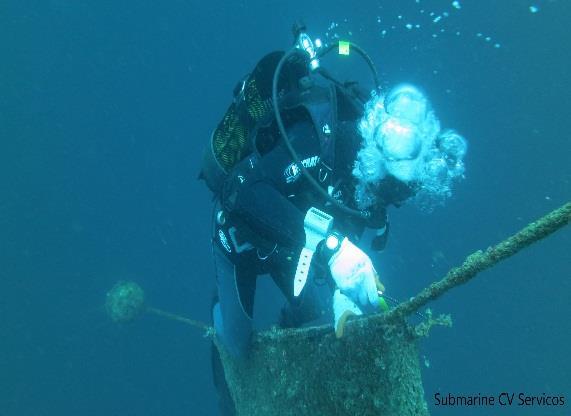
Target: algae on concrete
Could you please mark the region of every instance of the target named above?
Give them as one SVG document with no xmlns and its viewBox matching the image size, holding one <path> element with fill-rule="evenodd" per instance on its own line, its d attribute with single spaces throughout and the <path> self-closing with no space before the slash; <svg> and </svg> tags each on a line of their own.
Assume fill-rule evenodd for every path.
<svg viewBox="0 0 571 416">
<path fill-rule="evenodd" d="M 237 414 L 250 416 L 289 415 L 428 415 L 421 378 L 417 334 L 414 328 L 403 322 L 387 324 L 366 319 L 357 319 L 348 323 L 344 337 L 337 339 L 330 326 L 315 327 L 291 330 L 276 329 L 256 335 L 253 340 L 252 350 L 248 359 L 239 361 L 229 356 L 223 348 L 219 348 L 230 388 L 235 402 Z"/>
</svg>

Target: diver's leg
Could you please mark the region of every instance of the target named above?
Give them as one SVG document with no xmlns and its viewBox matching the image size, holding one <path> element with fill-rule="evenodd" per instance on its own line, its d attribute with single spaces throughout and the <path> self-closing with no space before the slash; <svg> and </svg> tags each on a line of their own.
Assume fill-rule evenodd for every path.
<svg viewBox="0 0 571 416">
<path fill-rule="evenodd" d="M 211 363 L 214 383 L 218 397 L 218 407 L 220 416 L 235 416 L 235 410 L 234 403 L 229 390 L 225 377 L 224 369 L 221 360 L 219 352 L 213 341 L 211 344 Z M 213 301 L 212 308 L 218 303 L 218 297 L 216 296 Z"/>
<path fill-rule="evenodd" d="M 212 309 L 212 316 L 216 332 L 216 336 L 231 355 L 241 358 L 247 356 L 252 329 L 253 302 L 255 293 L 256 275 L 253 268 L 247 265 L 235 266 L 218 247 L 214 245 L 213 249 L 215 262 L 217 289 L 218 293 L 213 302 Z M 214 383 L 218 393 L 220 415 L 225 416 L 235 416 L 235 409 L 225 377 L 224 371 L 219 352 L 213 342 L 211 354 Z"/>
<path fill-rule="evenodd" d="M 218 301 L 213 308 L 213 319 L 217 337 L 227 349 L 229 353 L 235 357 L 245 357 L 248 351 L 252 330 L 253 301 L 256 284 L 256 277 L 253 264 L 251 268 L 246 264 L 235 265 L 215 244 L 213 248 L 215 261 Z"/>
</svg>

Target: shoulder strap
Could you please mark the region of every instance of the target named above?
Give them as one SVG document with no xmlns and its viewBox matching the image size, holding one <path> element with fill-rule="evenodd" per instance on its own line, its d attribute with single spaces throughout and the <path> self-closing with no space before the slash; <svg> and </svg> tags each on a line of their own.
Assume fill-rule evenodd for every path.
<svg viewBox="0 0 571 416">
<path fill-rule="evenodd" d="M 327 86 L 313 86 L 305 90 L 288 94 L 284 99 L 282 103 L 283 107 L 286 111 L 301 108 L 305 109 L 310 118 L 319 139 L 322 163 L 329 171 L 333 168 L 335 160 L 335 137 L 337 121 L 337 99 L 336 88 L 332 83 Z"/>
</svg>

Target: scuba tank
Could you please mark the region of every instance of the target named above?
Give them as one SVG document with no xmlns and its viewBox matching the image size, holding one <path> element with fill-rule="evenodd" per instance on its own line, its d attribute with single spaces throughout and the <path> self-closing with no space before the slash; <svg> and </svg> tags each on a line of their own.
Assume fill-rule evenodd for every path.
<svg viewBox="0 0 571 416">
<path fill-rule="evenodd" d="M 347 85 L 334 79 L 320 64 L 320 59 L 338 46 L 340 55 L 348 55 L 351 48 L 357 51 L 366 61 L 372 70 L 376 89 L 378 85 L 376 70 L 368 55 L 355 45 L 347 42 L 335 42 L 327 46 L 322 45 L 317 38 L 314 43 L 307 33 L 305 25 L 297 23 L 293 26 L 294 46 L 289 52 L 272 52 L 260 60 L 252 72 L 239 83 L 234 90 L 234 98 L 221 121 L 213 132 L 204 151 L 199 178 L 203 180 L 215 195 L 219 194 L 229 173 L 236 164 L 253 153 L 259 153 L 256 134 L 261 127 L 267 126 L 274 122 L 292 156 L 293 161 L 298 165 L 305 176 L 309 176 L 290 144 L 281 113 L 303 108 L 309 116 L 319 137 L 321 150 L 321 159 L 326 169 L 331 169 L 333 165 L 335 139 L 334 134 L 337 117 L 337 96 L 341 90 L 344 96 L 348 97 L 357 95 Z M 333 203 L 340 205 L 312 177 L 310 182 L 325 197 Z M 330 87 L 317 86 L 311 78 L 319 74 Z M 345 208 L 352 215 L 368 218 L 368 213 Z M 266 151 L 270 149 L 273 143 L 265 144 Z"/>
</svg>

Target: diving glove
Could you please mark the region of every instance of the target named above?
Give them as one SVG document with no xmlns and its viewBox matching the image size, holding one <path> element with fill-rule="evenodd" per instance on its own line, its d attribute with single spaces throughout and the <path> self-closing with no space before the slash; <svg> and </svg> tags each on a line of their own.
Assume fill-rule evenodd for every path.
<svg viewBox="0 0 571 416">
<path fill-rule="evenodd" d="M 362 250 L 352 243 L 349 239 L 345 238 L 342 242 L 338 250 L 331 258 L 328 263 L 333 278 L 341 293 L 346 296 L 359 307 L 362 312 L 374 311 L 378 306 L 379 302 L 379 297 L 378 290 L 384 290 L 378 279 L 378 275 L 374 268 L 371 260 Z"/>
<path fill-rule="evenodd" d="M 338 288 L 334 293 L 333 300 L 334 322 L 336 337 L 339 338 L 343 337 L 344 327 L 348 317 L 354 315 L 362 315 L 363 313 L 359 308 L 350 298 L 343 294 L 342 294 Z"/>
</svg>

